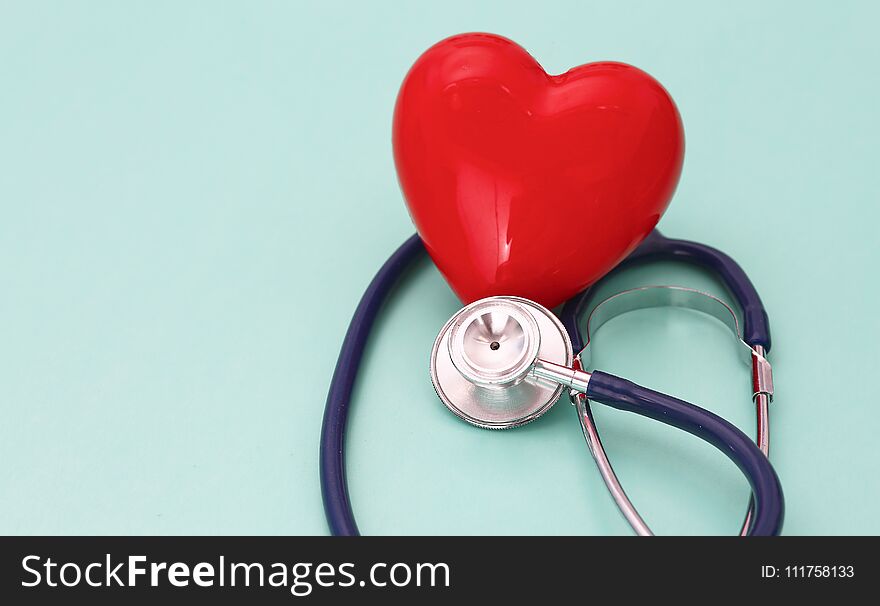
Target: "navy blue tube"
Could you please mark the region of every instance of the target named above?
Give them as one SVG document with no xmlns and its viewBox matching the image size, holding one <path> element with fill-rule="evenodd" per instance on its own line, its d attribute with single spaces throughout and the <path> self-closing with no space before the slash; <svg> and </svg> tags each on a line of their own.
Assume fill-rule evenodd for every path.
<svg viewBox="0 0 880 606">
<path fill-rule="evenodd" d="M 344 438 L 351 395 L 369 333 L 384 302 L 399 277 L 425 249 L 418 236 L 411 236 L 384 264 L 366 290 L 353 316 L 340 352 L 327 399 L 322 428 L 320 448 L 320 470 L 322 494 L 326 516 L 332 535 L 359 535 L 347 489 L 344 455 Z M 782 524 L 783 500 L 778 480 L 770 464 L 751 441 L 734 427 L 716 415 L 697 407 L 597 371 L 590 382 L 591 399 L 646 416 L 688 431 L 719 448 L 738 465 L 748 478 L 756 497 L 756 515 L 750 534 L 777 534 Z M 588 290 L 565 304 L 564 318 L 574 343 L 581 343 L 575 315 L 590 297 Z M 632 260 L 650 252 L 650 241 L 661 242 L 649 239 L 627 259 Z M 651 238 L 662 238 L 668 242 L 683 242 L 666 240 L 656 231 Z M 754 297 L 760 307 L 760 300 L 755 292 Z M 754 290 L 747 278 L 744 283 Z M 716 251 L 722 258 L 730 258 Z"/>
<path fill-rule="evenodd" d="M 688 262 L 712 271 L 721 279 L 737 302 L 741 310 L 743 318 L 743 341 L 752 346 L 761 345 L 769 352 L 771 345 L 769 319 L 762 302 L 754 286 L 741 267 L 728 255 L 714 248 L 696 242 L 667 238 L 655 229 L 628 257 L 605 277 L 633 264 L 647 261 L 664 260 L 679 260 Z M 578 319 L 589 304 L 601 281 L 567 301 L 560 317 L 570 334 L 576 352 L 584 347 L 577 326 Z"/>
<path fill-rule="evenodd" d="M 342 346 L 331 382 L 324 413 L 320 446 L 320 471 L 322 495 L 325 513 L 331 533 L 338 536 L 355 536 L 359 534 L 350 503 L 345 472 L 344 449 L 344 439 L 351 395 L 366 343 L 375 320 L 385 300 L 399 277 L 415 258 L 424 252 L 424 247 L 418 235 L 413 235 L 393 253 L 376 275 L 365 291 L 351 321 Z"/>
<path fill-rule="evenodd" d="M 779 480 L 770 462 L 753 442 L 737 428 L 720 417 L 708 411 L 673 397 L 640 386 L 634 383 L 600 371 L 592 373 L 586 394 L 589 399 L 618 409 L 636 413 L 684 430 L 712 444 L 733 461 L 747 478 L 751 486 L 754 502 L 754 514 L 749 536 L 767 536 L 778 535 L 781 530 L 784 516 L 784 498 Z"/>
</svg>

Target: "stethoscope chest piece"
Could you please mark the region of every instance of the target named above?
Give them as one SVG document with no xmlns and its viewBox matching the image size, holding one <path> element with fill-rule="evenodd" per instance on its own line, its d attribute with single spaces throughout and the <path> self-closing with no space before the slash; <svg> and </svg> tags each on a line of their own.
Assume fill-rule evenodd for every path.
<svg viewBox="0 0 880 606">
<path fill-rule="evenodd" d="M 572 346 L 563 325 L 549 310 L 527 299 L 508 296 L 499 296 L 480 300 L 466 306 L 452 317 L 441 330 L 432 349 L 430 366 L 432 382 L 439 397 L 450 411 L 471 424 L 488 429 L 503 429 L 523 425 L 541 416 L 559 399 L 565 389 L 563 385 L 536 377 L 531 371 L 538 359 L 569 367 L 573 360 Z"/>
</svg>

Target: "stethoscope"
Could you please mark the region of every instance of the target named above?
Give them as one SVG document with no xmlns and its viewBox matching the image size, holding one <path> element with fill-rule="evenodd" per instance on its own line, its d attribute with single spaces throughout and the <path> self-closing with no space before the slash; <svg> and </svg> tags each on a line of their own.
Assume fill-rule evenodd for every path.
<svg viewBox="0 0 880 606">
<path fill-rule="evenodd" d="M 781 530 L 785 504 L 779 479 L 769 461 L 769 404 L 773 398 L 772 370 L 766 356 L 770 348 L 769 320 L 757 291 L 740 266 L 728 255 L 700 243 L 666 238 L 655 230 L 614 272 L 637 262 L 660 259 L 685 260 L 715 272 L 740 307 L 742 327 L 733 309 L 714 295 L 678 286 L 649 286 L 623 291 L 592 305 L 601 281 L 565 303 L 559 319 L 551 311 L 530 300 L 513 296 L 494 296 L 473 302 L 458 311 L 441 329 L 430 354 L 430 375 L 438 397 L 452 413 L 471 424 L 486 429 L 506 429 L 526 425 L 546 413 L 567 392 L 576 411 L 588 447 L 612 498 L 637 535 L 653 534 L 624 491 L 604 450 L 590 408 L 591 401 L 645 416 L 691 433 L 716 447 L 735 463 L 750 483 L 752 494 L 741 535 L 777 535 Z M 723 322 L 736 337 L 743 359 L 751 366 L 753 398 L 757 413 L 757 437 L 755 443 L 727 420 L 695 405 L 591 368 L 592 337 L 606 321 L 631 311 L 666 306 L 694 309 Z M 344 461 L 344 434 L 353 385 L 369 333 L 380 308 L 404 269 L 425 250 L 418 236 L 411 237 L 388 259 L 366 290 L 350 324 L 337 363 L 326 404 L 321 439 L 320 468 L 324 509 L 333 535 L 359 535 L 348 495 Z M 584 335 L 578 321 L 592 304 Z"/>
</svg>

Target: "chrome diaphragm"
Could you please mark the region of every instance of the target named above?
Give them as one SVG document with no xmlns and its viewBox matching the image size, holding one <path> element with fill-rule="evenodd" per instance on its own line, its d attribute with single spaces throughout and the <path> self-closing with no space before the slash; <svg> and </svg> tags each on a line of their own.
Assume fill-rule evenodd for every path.
<svg viewBox="0 0 880 606">
<path fill-rule="evenodd" d="M 438 396 L 453 413 L 470 423 L 483 428 L 500 429 L 520 426 L 541 416 L 559 399 L 565 388 L 559 383 L 537 377 L 533 372 L 536 361 L 541 360 L 568 367 L 574 359 L 571 344 L 563 325 L 549 310 L 527 299 L 509 296 L 498 296 L 480 300 L 468 305 L 455 314 L 440 331 L 431 352 L 431 378 Z"/>
</svg>

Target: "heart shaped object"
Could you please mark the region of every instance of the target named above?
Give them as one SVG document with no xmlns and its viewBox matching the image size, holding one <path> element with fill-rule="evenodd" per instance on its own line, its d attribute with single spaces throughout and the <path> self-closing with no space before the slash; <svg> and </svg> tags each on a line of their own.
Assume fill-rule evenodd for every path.
<svg viewBox="0 0 880 606">
<path fill-rule="evenodd" d="M 684 135 L 678 110 L 666 90 L 648 74 L 627 64 L 604 62 L 585 64 L 558 76 L 548 75 L 525 50 L 508 39 L 489 34 L 465 34 L 445 39 L 425 52 L 410 69 L 401 87 L 394 112 L 393 145 L 398 176 L 412 219 L 434 262 L 464 304 L 491 295 L 520 295 L 552 308 L 599 279 L 634 249 L 653 230 L 674 193 L 683 163 Z"/>
</svg>

